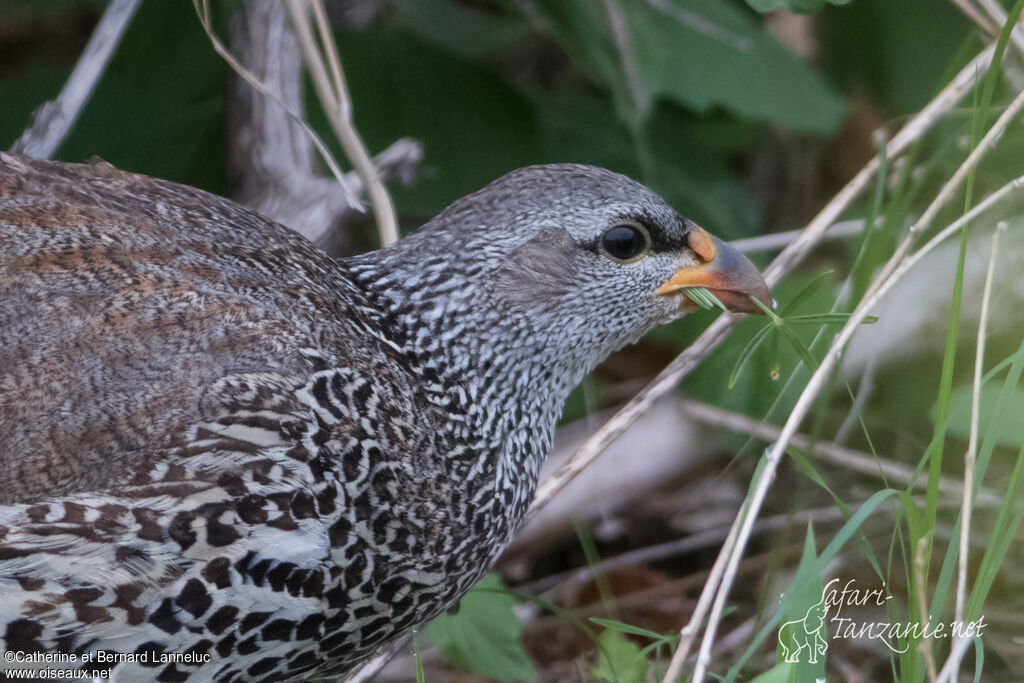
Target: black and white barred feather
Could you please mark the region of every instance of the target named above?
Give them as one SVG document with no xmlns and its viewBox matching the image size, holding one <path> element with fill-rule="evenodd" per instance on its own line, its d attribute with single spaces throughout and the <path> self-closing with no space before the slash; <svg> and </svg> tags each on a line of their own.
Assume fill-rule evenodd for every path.
<svg viewBox="0 0 1024 683">
<path fill-rule="evenodd" d="M 605 170 L 570 165 L 524 168 L 457 202 L 418 233 L 382 251 L 336 263 L 285 228 L 205 192 L 114 170 L 109 165 L 75 166 L 0 154 L 0 468 L 0 635 L 7 651 L 74 655 L 107 652 L 117 681 L 287 680 L 346 673 L 395 637 L 452 605 L 489 569 L 526 513 L 564 399 L 573 386 L 609 352 L 684 311 L 678 300 L 651 295 L 678 268 L 700 262 L 685 245 L 690 225 L 647 189 Z M 595 244 L 600 231 L 623 220 L 644 225 L 659 248 L 633 269 L 608 260 Z"/>
</svg>

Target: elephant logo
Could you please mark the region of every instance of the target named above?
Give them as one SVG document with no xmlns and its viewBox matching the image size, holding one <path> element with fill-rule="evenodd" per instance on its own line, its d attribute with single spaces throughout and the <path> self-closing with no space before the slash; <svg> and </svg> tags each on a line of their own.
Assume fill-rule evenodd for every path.
<svg viewBox="0 0 1024 683">
<path fill-rule="evenodd" d="M 824 594 L 821 600 L 810 607 L 803 618 L 786 622 L 779 628 L 778 639 L 783 651 L 785 663 L 796 663 L 800 661 L 801 652 L 806 649 L 809 656 L 809 663 L 814 664 L 818 662 L 818 657 L 825 654 L 828 644 L 825 638 L 827 634 L 826 625 L 826 616 L 829 607 L 826 603 Z"/>
</svg>

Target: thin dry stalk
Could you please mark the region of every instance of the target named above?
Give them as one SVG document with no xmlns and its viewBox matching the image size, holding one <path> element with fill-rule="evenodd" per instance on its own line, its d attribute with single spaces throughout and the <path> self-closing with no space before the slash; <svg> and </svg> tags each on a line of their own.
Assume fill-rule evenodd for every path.
<svg viewBox="0 0 1024 683">
<path fill-rule="evenodd" d="M 625 568 L 647 564 L 699 550 L 718 546 L 727 537 L 730 526 L 722 525 L 702 530 L 697 533 L 662 543 L 648 546 L 603 559 L 593 565 L 563 571 L 516 587 L 517 591 L 534 595 L 546 593 L 560 586 L 578 584 L 590 581 L 595 574 L 612 572 Z M 754 532 L 760 533 L 794 527 L 805 527 L 810 521 L 819 524 L 843 520 L 842 510 L 833 505 L 826 507 L 801 510 L 758 519 Z"/>
<path fill-rule="evenodd" d="M 33 115 L 31 124 L 13 144 L 10 151 L 42 159 L 52 158 L 74 125 L 109 62 L 141 1 L 139 0 L 111 0 L 90 38 L 82 54 L 57 98 L 42 105 Z"/>
<path fill-rule="evenodd" d="M 980 401 L 990 300 L 998 252 L 999 238 L 1006 229 L 1006 224 L 1001 221 L 993 235 L 989 263 L 983 293 L 977 338 L 972 395 L 972 404 L 968 450 L 965 457 L 965 467 L 961 513 L 955 619 L 962 622 L 967 598 L 967 576 L 969 560 L 970 527 L 973 508 L 973 494 L 980 419 Z M 950 661 L 956 660 L 956 669 L 959 669 L 959 657 L 955 657 L 957 649 L 953 648 L 944 670 L 949 666 Z M 966 649 L 960 649 L 961 658 Z M 965 640 L 961 635 L 956 640 Z"/>
<path fill-rule="evenodd" d="M 1007 21 L 1007 15 L 1005 10 L 994 0 L 977 0 L 978 4 L 988 15 L 997 28 L 992 34 L 994 37 L 998 35 L 998 27 L 1004 26 Z M 1010 38 L 1012 43 L 1022 55 L 1024 53 L 1024 36 L 1019 25 L 1012 30 Z"/>
<path fill-rule="evenodd" d="M 299 44 L 316 91 L 333 130 L 345 153 L 367 189 L 383 247 L 396 241 L 399 237 L 395 211 L 389 194 L 353 122 L 351 98 L 346 85 L 340 60 L 326 19 L 321 0 L 289 0 L 288 6 Z M 320 45 L 314 35 L 308 10 L 311 6 Z"/>
<path fill-rule="evenodd" d="M 891 481 L 908 486 L 913 486 L 918 478 L 912 468 L 829 442 L 817 441 L 797 432 L 790 440 L 791 445 L 848 470 L 882 478 L 887 484 Z M 771 442 L 777 440 L 781 434 L 781 429 L 771 424 L 751 418 L 745 415 L 725 410 L 715 406 L 691 400 L 683 400 L 680 405 L 683 412 L 690 417 L 708 425 L 720 427 L 752 436 Z M 943 477 L 939 483 L 939 490 L 945 494 L 959 498 L 964 494 L 963 484 Z M 980 490 L 979 497 L 990 503 L 997 503 L 1002 499 L 994 491 Z"/>
<path fill-rule="evenodd" d="M 603 559 L 594 565 L 567 570 L 516 586 L 517 591 L 533 595 L 550 594 L 561 587 L 589 582 L 597 572 L 605 573 L 664 560 L 695 551 L 719 546 L 728 535 L 731 525 L 722 525 L 705 529 L 699 532 L 666 542 L 648 546 Z M 809 521 L 817 525 L 824 523 L 845 521 L 842 510 L 833 504 L 826 507 L 806 509 L 761 518 L 756 521 L 754 529 L 757 534 L 793 527 L 805 529 Z M 979 496 L 978 505 L 997 509 L 1002 503 L 1002 499 L 982 500 Z M 939 505 L 944 509 L 960 505 L 959 501 L 950 498 L 939 501 Z M 923 504 L 924 497 L 914 497 L 915 503 Z"/>
<path fill-rule="evenodd" d="M 874 293 L 873 289 L 881 286 L 904 259 L 919 237 L 929 229 L 936 216 L 957 193 L 969 174 L 974 171 L 980 161 L 994 146 L 1011 122 L 1019 116 L 1024 107 L 1024 90 L 1017 95 L 950 178 L 943 186 L 936 197 L 918 220 L 910 229 L 898 246 L 895 252 L 876 277 L 865 294 L 866 299 Z"/>
<path fill-rule="evenodd" d="M 743 254 L 783 249 L 797 239 L 805 230 L 797 229 L 745 238 L 731 241 L 729 245 Z M 820 242 L 843 239 L 860 234 L 865 228 L 865 219 L 853 219 L 834 223 L 822 237 Z M 876 226 L 881 225 L 881 221 L 877 221 Z"/>
<path fill-rule="evenodd" d="M 275 93 L 270 91 L 258 77 L 243 66 L 221 41 L 213 30 L 211 21 L 209 0 L 193 0 L 193 4 L 201 24 L 215 50 L 229 65 L 234 71 L 259 92 L 271 99 L 285 110 L 291 119 L 297 123 L 310 138 L 342 189 L 350 205 L 356 210 L 363 210 L 363 204 L 351 189 L 345 179 L 345 175 L 337 164 L 326 145 L 299 113 L 285 102 Z"/>
<path fill-rule="evenodd" d="M 765 464 L 747 504 L 740 516 L 744 519 L 735 546 L 731 549 L 729 560 L 709 618 L 693 678 L 696 683 L 702 680 L 708 663 L 708 654 L 744 549 L 750 537 L 753 523 L 764 501 L 782 454 L 824 387 L 843 350 L 867 315 L 896 283 L 927 254 L 978 216 L 1024 186 L 1024 176 L 1021 176 L 996 191 L 959 219 L 944 229 L 912 255 L 903 258 L 887 279 L 876 287 L 873 294 L 865 296 L 835 339 L 818 368 L 812 375 L 781 431 L 778 439 L 768 451 Z"/>
<path fill-rule="evenodd" d="M 286 225 L 315 243 L 345 225 L 345 217 L 353 208 L 334 180 L 317 172 L 314 143 L 292 119 L 284 108 L 252 87 L 241 78 L 232 89 L 231 144 L 230 161 L 237 183 L 235 199 L 264 215 Z M 248 0 L 232 19 L 230 48 L 238 61 L 257 77 L 266 89 L 272 91 L 297 112 L 303 113 L 303 61 L 286 6 L 278 0 Z M 373 159 L 385 181 L 411 182 L 422 156 L 422 148 L 412 140 L 400 139 Z M 350 190 L 360 198 L 364 193 L 363 181 L 354 170 L 343 176 Z"/>
<path fill-rule="evenodd" d="M 956 638 L 953 643 L 950 654 L 937 676 L 933 680 L 937 683 L 955 683 L 958 679 L 959 668 L 968 648 L 972 644 L 972 639 L 962 638 Z"/>
<path fill-rule="evenodd" d="M 557 474 L 567 481 L 553 481 L 549 487 L 548 499 L 626 429 L 647 406 L 668 390 L 722 340 L 732 321 L 724 316 L 717 319 L 701 337 L 592 437 Z M 923 135 L 940 116 L 951 109 L 968 92 L 975 82 L 977 70 L 989 66 L 995 47 L 990 45 L 980 53 L 923 109 L 907 123 L 888 145 L 888 156 L 890 160 L 899 156 Z M 866 186 L 882 162 L 877 155 L 856 175 L 807 227 L 803 234 L 775 259 L 765 274 L 771 285 L 806 255 L 833 221 Z M 712 597 L 719 588 L 718 580 L 709 580 L 688 625 L 681 632 L 681 640 L 663 683 L 673 683 L 678 676 Z M 727 555 L 731 553 L 733 544 L 726 541 L 715 564 L 716 569 L 724 564 Z M 766 489 L 770 478 L 763 475 L 757 486 Z M 742 512 L 734 522 L 734 531 L 741 525 Z"/>
<path fill-rule="evenodd" d="M 970 0 L 950 0 L 952 4 L 987 34 L 992 37 L 998 34 L 998 27 L 989 21 Z"/>
<path fill-rule="evenodd" d="M 716 319 L 703 334 L 588 439 L 560 469 L 538 487 L 531 513 L 546 505 L 551 499 L 632 425 L 634 421 L 662 396 L 671 390 L 725 339 L 737 318 L 724 315 Z M 868 186 L 882 161 L 876 156 L 854 177 L 780 254 L 765 271 L 765 279 L 771 287 L 809 253 L 849 205 Z M 890 160 L 900 156 L 924 135 L 934 122 L 955 106 L 974 84 L 977 70 L 986 67 L 991 59 L 994 48 L 990 46 L 976 56 L 929 104 L 910 120 L 893 138 L 887 147 Z"/>
<path fill-rule="evenodd" d="M 675 683 L 681 674 L 683 665 L 687 657 L 699 630 L 704 617 L 711 606 L 711 602 L 714 597 L 714 591 L 708 590 L 706 586 L 715 586 L 719 585 L 724 574 L 728 557 L 726 550 L 730 550 L 734 547 L 744 516 L 743 512 L 748 508 L 743 507 L 730 528 L 729 533 L 714 564 L 689 621 L 680 632 L 680 641 L 671 659 L 662 683 Z"/>
<path fill-rule="evenodd" d="M 628 22 L 623 12 L 618 0 L 603 0 L 605 13 L 609 23 L 615 47 L 618 52 L 624 79 L 634 110 L 638 115 L 642 115 L 647 106 L 648 99 L 646 89 L 641 77 L 632 48 Z"/>
<path fill-rule="evenodd" d="M 925 560 L 927 552 L 928 542 L 927 537 L 922 537 L 918 542 L 915 550 L 913 567 L 919 610 L 919 623 L 928 625 L 929 621 L 927 610 L 928 601 L 925 592 L 926 581 L 925 576 Z M 925 660 L 930 680 L 934 683 L 936 679 L 936 667 L 931 647 L 931 638 L 925 637 L 921 641 L 918 647 L 920 653 Z"/>
</svg>

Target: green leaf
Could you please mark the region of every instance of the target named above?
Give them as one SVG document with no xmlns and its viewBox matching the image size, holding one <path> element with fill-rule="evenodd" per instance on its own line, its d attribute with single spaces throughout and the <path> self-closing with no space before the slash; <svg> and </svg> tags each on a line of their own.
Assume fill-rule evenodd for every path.
<svg viewBox="0 0 1024 683">
<path fill-rule="evenodd" d="M 739 355 L 728 380 L 728 388 L 732 389 L 736 384 L 742 371 L 759 346 L 776 327 L 772 324 L 768 324 L 763 327 L 751 337 Z"/>
<path fill-rule="evenodd" d="M 1002 444 L 1016 447 L 1024 444 L 1024 421 L 1020 420 L 1024 412 L 1024 390 L 1017 387 L 1011 387 L 1004 393 L 1002 385 L 983 385 L 980 394 L 979 434 L 992 435 Z M 970 430 L 972 385 L 968 384 L 954 389 L 950 397 L 948 425 L 948 432 L 965 440 L 969 437 Z M 993 423 L 993 416 L 999 420 Z M 1004 403 L 1000 407 L 1000 400 Z"/>
<path fill-rule="evenodd" d="M 608 629 L 624 633 L 632 634 L 657 640 L 670 640 L 673 636 L 659 633 L 614 620 L 592 617 L 589 620 Z M 678 633 L 674 637 L 678 638 Z"/>
<path fill-rule="evenodd" d="M 868 516 L 872 514 L 882 502 L 898 492 L 891 489 L 885 489 L 875 493 L 859 507 L 834 536 L 818 558 L 812 563 L 808 558 L 813 540 L 809 533 L 804 550 L 804 557 L 787 593 L 797 594 L 801 591 L 806 591 L 812 573 L 820 576 L 840 550 L 859 529 Z M 724 678 L 727 683 L 736 680 L 743 668 L 754 654 L 761 651 L 762 645 L 773 632 L 784 612 L 787 604 L 784 597 L 782 607 L 765 623 L 740 657 L 729 670 Z M 762 456 L 755 471 L 754 480 L 766 460 Z"/>
<path fill-rule="evenodd" d="M 226 104 L 228 88 L 228 67 L 212 48 L 197 19 L 191 2 L 142 2 L 104 74 L 56 157 L 65 161 L 82 162 L 95 154 L 123 169 L 188 184 L 219 193 L 227 192 Z M 28 124 L 28 113 L 57 95 L 63 82 L 63 71 L 40 65 L 0 80 L 0 148 L 6 148 Z M 61 6 L 69 7 L 74 3 L 62 1 Z"/>
<path fill-rule="evenodd" d="M 413 637 L 414 653 L 415 665 L 416 683 L 425 683 L 425 673 L 423 667 L 418 635 L 414 632 Z"/>
<path fill-rule="evenodd" d="M 818 325 L 839 324 L 846 323 L 852 314 L 846 313 L 824 313 L 822 314 L 812 314 L 797 316 L 791 316 L 786 318 L 785 323 L 789 325 L 798 324 L 814 324 Z M 877 323 L 879 317 L 870 315 L 864 317 L 860 324 L 872 324 Z"/>
<path fill-rule="evenodd" d="M 782 599 L 781 612 L 783 624 L 779 630 L 776 663 L 783 663 L 785 650 L 782 643 L 792 644 L 792 640 L 785 640 L 794 636 L 795 629 L 800 637 L 808 639 L 808 644 L 816 650 L 819 646 L 819 638 L 827 642 L 828 636 L 828 607 L 825 603 L 824 583 L 820 575 L 821 569 L 818 560 L 812 524 L 808 523 L 802 556 L 795 575 Z M 792 680 L 811 680 L 824 675 L 825 657 L 817 658 L 817 662 L 810 663 L 810 653 L 802 652 L 807 657 L 801 657 L 794 667 Z"/>
<path fill-rule="evenodd" d="M 457 614 L 437 616 L 424 630 L 424 635 L 440 649 L 446 660 L 458 666 L 468 666 L 478 674 L 503 681 L 530 681 L 537 678 L 536 670 L 520 643 L 521 625 L 513 610 L 514 600 L 500 589 L 500 581 L 495 575 L 488 575 L 471 591 L 463 597 Z"/>
<path fill-rule="evenodd" d="M 795 675 L 795 665 L 790 663 L 782 662 L 752 679 L 751 683 L 788 683 Z"/>
<path fill-rule="evenodd" d="M 789 300 L 786 305 L 779 310 L 778 315 L 782 317 L 786 317 L 808 299 L 834 274 L 834 270 L 828 269 L 818 274 Z"/>
<path fill-rule="evenodd" d="M 513 169 L 541 161 L 538 129 L 531 103 L 492 68 L 429 43 L 405 27 L 380 22 L 365 30 L 345 30 L 337 32 L 339 48 L 352 98 L 356 125 L 372 154 L 380 151 L 400 137 L 411 137 L 423 143 L 425 155 L 424 170 L 413 187 L 394 187 L 393 196 L 400 213 L 423 219 L 438 212 L 452 200 L 478 189 L 498 176 Z M 307 112 L 318 131 L 328 139 L 334 139 L 310 87 L 307 91 Z"/>
<path fill-rule="evenodd" d="M 593 670 L 593 674 L 596 679 L 609 683 L 646 683 L 647 661 L 640 654 L 640 648 L 625 637 L 620 631 L 609 629 L 602 632 L 599 637 L 600 653 L 598 666 Z"/>
<path fill-rule="evenodd" d="M 632 54 L 641 88 L 627 89 L 622 58 L 615 49 L 609 24 L 600 3 L 589 0 L 542 0 L 534 4 L 546 19 L 560 45 L 581 67 L 609 87 L 620 104 L 620 115 L 643 117 L 650 112 L 652 100 L 663 97 L 702 113 L 720 106 L 741 117 L 777 123 L 801 130 L 827 134 L 837 126 L 846 106 L 820 78 L 770 36 L 751 17 L 727 3 L 716 0 L 689 0 L 685 4 L 676 0 L 618 0 L 631 36 Z M 621 104 L 639 96 L 634 113 Z"/>
<path fill-rule="evenodd" d="M 848 520 L 853 514 L 849 507 L 832 489 L 821 476 L 807 457 L 793 446 L 788 446 L 786 451 L 792 459 L 798 470 L 826 491 L 833 499 L 844 519 Z M 857 532 L 857 543 L 862 556 L 866 558 L 879 577 L 884 579 L 884 574 L 867 537 L 861 530 Z"/>
<path fill-rule="evenodd" d="M 818 363 L 807 346 L 803 343 L 795 333 L 785 325 L 781 325 L 778 329 L 809 368 L 815 369 L 818 367 Z"/>
<path fill-rule="evenodd" d="M 398 20 L 425 41 L 467 58 L 483 58 L 513 47 L 527 39 L 530 32 L 528 24 L 515 14 L 491 11 L 450 0 L 417 0 L 413 2 L 395 3 L 391 8 Z"/>
<path fill-rule="evenodd" d="M 747 4 L 758 12 L 767 13 L 783 7 L 796 14 L 805 14 L 818 12 L 828 4 L 835 5 L 845 5 L 853 0 L 747 0 Z"/>
<path fill-rule="evenodd" d="M 888 117 L 917 111 L 930 100 L 954 72 L 979 50 L 977 38 L 973 38 L 968 52 L 961 56 L 955 54 L 968 36 L 977 33 L 976 27 L 957 10 L 954 3 L 928 0 L 858 0 L 840 8 L 829 7 L 814 19 L 819 52 L 818 63 L 843 92 L 863 92 Z"/>
<path fill-rule="evenodd" d="M 728 310 L 713 292 L 703 287 L 685 287 L 685 294 L 695 303 L 702 308 L 706 310 L 717 309 L 724 311 Z"/>
</svg>

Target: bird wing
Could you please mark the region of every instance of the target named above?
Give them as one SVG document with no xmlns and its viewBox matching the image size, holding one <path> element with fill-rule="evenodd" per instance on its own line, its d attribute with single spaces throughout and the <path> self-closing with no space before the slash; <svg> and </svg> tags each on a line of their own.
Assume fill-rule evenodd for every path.
<svg viewBox="0 0 1024 683">
<path fill-rule="evenodd" d="M 200 402 L 204 419 L 190 426 L 182 443 L 158 454 L 157 461 L 111 490 L 71 494 L 30 504 L 0 505 L 0 645 L 10 651 L 113 651 L 216 652 L 210 662 L 184 666 L 204 680 L 225 675 L 220 666 L 252 667 L 250 659 L 294 655 L 302 648 L 347 646 L 358 657 L 365 655 L 344 638 L 325 638 L 342 624 L 353 630 L 360 624 L 340 618 L 334 627 L 325 617 L 349 607 L 353 596 L 380 601 L 404 599 L 387 588 L 389 583 L 441 586 L 445 575 L 425 560 L 433 555 L 423 544 L 440 541 L 447 520 L 438 513 L 437 493 L 445 493 L 446 478 L 413 457 L 373 457 L 375 452 L 429 454 L 431 440 L 422 423 L 415 396 L 380 358 L 370 373 L 321 366 L 323 359 L 307 350 L 308 362 L 322 367 L 303 378 L 272 373 L 244 373 L 223 377 L 208 387 Z M 150 678 L 154 673 L 128 663 L 120 676 Z M 408 509 L 395 513 L 398 499 L 408 502 Z M 408 622 L 423 616 L 411 610 L 403 616 Z M 295 666 L 311 670 L 317 658 Z"/>
<path fill-rule="evenodd" d="M 203 397 L 217 381 L 229 376 L 274 374 L 298 383 L 313 370 L 308 351 L 316 350 L 320 366 L 368 367 L 376 357 L 401 366 L 392 349 L 375 335 L 374 312 L 340 266 L 295 233 L 233 203 L 200 190 L 119 171 L 108 164 L 75 165 L 35 160 L 0 153 L 0 415 L 0 465 L 6 474 L 0 485 L 0 504 L 103 489 L 170 447 L 180 446 L 189 428 L 203 420 Z"/>
</svg>

